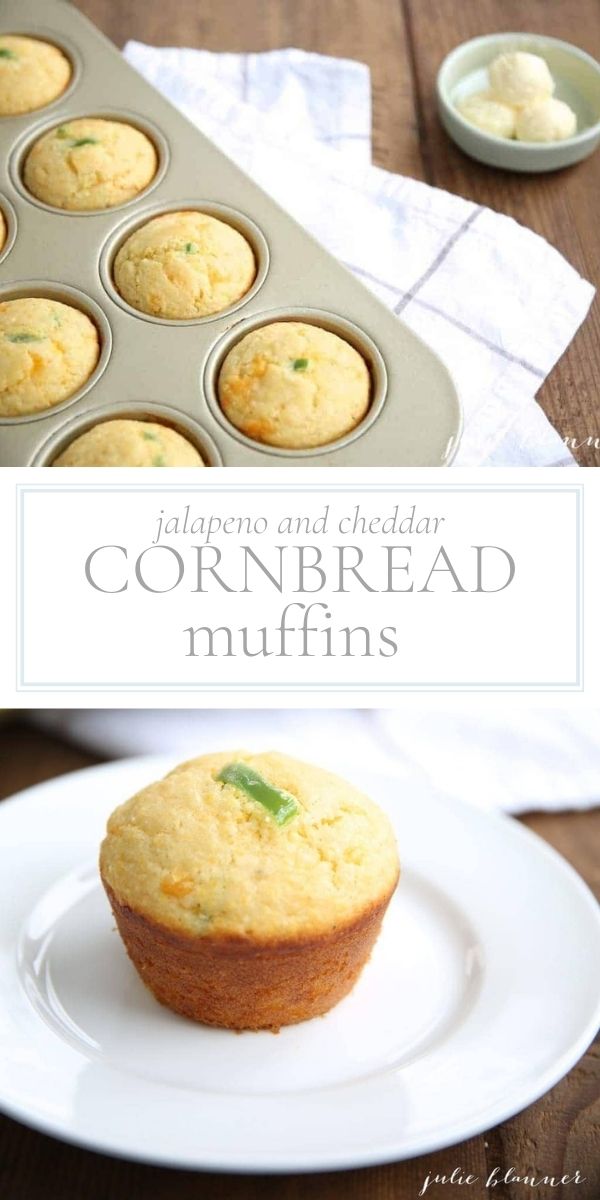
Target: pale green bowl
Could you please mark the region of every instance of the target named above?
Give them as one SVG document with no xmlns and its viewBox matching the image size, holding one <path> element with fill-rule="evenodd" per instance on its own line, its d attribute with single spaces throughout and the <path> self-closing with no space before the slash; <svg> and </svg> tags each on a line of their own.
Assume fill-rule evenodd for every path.
<svg viewBox="0 0 600 1200">
<path fill-rule="evenodd" d="M 440 118 L 448 134 L 466 154 L 491 166 L 522 172 L 540 172 L 557 170 L 575 163 L 590 155 L 600 143 L 600 64 L 589 54 L 566 42 L 541 35 L 522 33 L 503 33 L 475 38 L 456 47 L 443 61 L 437 76 L 437 93 Z M 555 80 L 555 96 L 570 105 L 577 115 L 577 133 L 565 140 L 545 143 L 523 142 L 501 138 L 484 132 L 471 125 L 457 110 L 456 104 L 470 94 L 484 90 L 488 85 L 487 68 L 498 54 L 519 50 L 537 54 L 545 59 Z"/>
</svg>

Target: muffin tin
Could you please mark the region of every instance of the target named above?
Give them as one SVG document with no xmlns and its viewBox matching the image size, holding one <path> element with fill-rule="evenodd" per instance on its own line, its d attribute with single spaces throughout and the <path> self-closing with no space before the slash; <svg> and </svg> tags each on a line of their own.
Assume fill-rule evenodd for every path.
<svg viewBox="0 0 600 1200">
<path fill-rule="evenodd" d="M 449 464 L 456 451 L 461 429 L 461 409 L 451 376 L 428 347 L 123 60 L 121 54 L 66 0 L 3 0 L 0 32 L 32 35 L 56 43 L 72 59 L 73 77 L 67 92 L 45 108 L 22 116 L 0 118 L 0 203 L 8 225 L 8 240 L 0 256 L 0 301 L 27 295 L 50 296 L 81 308 L 97 323 L 102 343 L 100 362 L 85 386 L 67 400 L 47 411 L 17 418 L 0 418 L 0 466 L 47 466 L 70 441 L 98 421 L 129 415 L 171 424 L 196 444 L 209 466 L 437 466 Z M 342 336 L 363 354 L 372 376 L 372 404 L 359 427 L 334 443 L 303 451 L 279 449 L 254 442 L 229 424 L 218 402 L 217 383 L 220 366 L 231 345 L 251 329 L 271 321 L 292 319 L 320 325 Z M 257 260 L 257 277 L 251 289 L 240 301 L 222 313 L 196 320 L 168 321 L 132 309 L 114 289 L 111 266 L 117 249 L 134 228 L 154 216 L 173 209 L 199 209 L 230 222 L 249 239 Z M 158 151 L 159 169 L 150 186 L 134 200 L 113 209 L 81 213 L 53 209 L 31 196 L 22 183 L 22 164 L 28 148 L 46 130 L 84 115 L 126 120 L 151 136 Z"/>
</svg>

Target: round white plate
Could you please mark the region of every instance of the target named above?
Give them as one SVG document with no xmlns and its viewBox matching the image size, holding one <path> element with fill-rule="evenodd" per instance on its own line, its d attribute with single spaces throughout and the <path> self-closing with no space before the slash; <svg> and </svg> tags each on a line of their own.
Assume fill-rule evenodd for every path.
<svg viewBox="0 0 600 1200">
<path fill-rule="evenodd" d="M 196 1025 L 160 1007 L 143 987 L 124 953 L 96 873 L 95 860 L 106 817 L 116 804 L 173 765 L 169 759 L 136 759 L 109 764 L 50 781 L 0 805 L 0 910 L 3 914 L 0 950 L 0 1105 L 11 1115 L 51 1134 L 103 1152 L 175 1166 L 230 1171 L 305 1171 L 368 1165 L 432 1151 L 492 1126 L 534 1101 L 569 1070 L 593 1038 L 600 1016 L 600 920 L 592 894 L 558 855 L 514 822 L 426 796 L 403 795 L 398 781 L 352 770 L 353 779 L 386 807 L 396 827 L 404 872 L 374 953 L 353 993 L 325 1017 L 272 1034 L 219 1031 Z"/>
</svg>

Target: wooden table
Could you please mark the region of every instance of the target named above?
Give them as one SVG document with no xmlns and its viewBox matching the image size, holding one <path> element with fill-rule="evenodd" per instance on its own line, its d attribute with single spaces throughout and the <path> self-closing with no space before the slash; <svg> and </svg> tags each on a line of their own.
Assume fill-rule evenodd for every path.
<svg viewBox="0 0 600 1200">
<path fill-rule="evenodd" d="M 130 1163 L 67 1146 L 0 1116 L 0 1195 L 7 1200 L 251 1200 L 297 1200 L 310 1196 L 312 1200 L 414 1200 L 428 1173 L 449 1174 L 457 1167 L 484 1180 L 495 1166 L 558 1176 L 577 1170 L 589 1180 L 586 1184 L 558 1190 L 539 1188 L 534 1192 L 517 1185 L 486 1190 L 481 1183 L 466 1186 L 440 1185 L 429 1188 L 426 1196 L 479 1200 L 522 1200 L 526 1194 L 545 1200 L 597 1200 L 600 1195 L 600 1043 L 592 1047 L 564 1081 L 526 1111 L 485 1134 L 448 1150 L 404 1163 L 377 1168 L 306 1176 L 236 1176 L 192 1173 Z M 97 761 L 92 756 L 17 722 L 0 728 L 0 799 L 22 788 Z M 579 814 L 536 815 L 525 818 L 524 822 L 551 843 L 572 863 L 600 897 L 600 811 Z M 535 950 L 532 946 L 532 964 L 535 968 Z"/>
<path fill-rule="evenodd" d="M 586 278 L 597 284 L 600 279 L 600 237 L 598 231 L 598 197 L 600 193 L 600 154 L 569 170 L 545 176 L 525 176 L 492 170 L 467 158 L 448 140 L 438 121 L 434 97 L 434 81 L 437 68 L 447 51 L 466 38 L 495 31 L 533 30 L 573 41 L 600 59 L 600 5 L 597 0 L 170 0 L 75 0 L 78 5 L 120 47 L 129 37 L 158 45 L 192 45 L 219 51 L 258 51 L 289 46 L 366 61 L 372 70 L 374 111 L 373 124 L 375 162 L 389 170 L 415 177 L 515 217 L 553 243 Z M 563 438 L 575 439 L 577 460 L 583 465 L 600 465 L 600 306 L 597 302 L 573 342 L 538 394 L 541 405 Z"/>
</svg>

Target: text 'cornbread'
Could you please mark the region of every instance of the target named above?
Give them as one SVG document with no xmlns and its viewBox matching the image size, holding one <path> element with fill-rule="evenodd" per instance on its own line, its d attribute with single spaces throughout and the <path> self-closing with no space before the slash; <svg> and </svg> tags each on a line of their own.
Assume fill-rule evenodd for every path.
<svg viewBox="0 0 600 1200">
<path fill-rule="evenodd" d="M 274 1028 L 325 1012 L 351 989 L 370 953 L 398 878 L 398 859 L 394 835 L 387 817 L 372 801 L 334 774 L 276 753 L 252 754 L 237 751 L 201 757 L 181 766 L 116 809 L 110 819 L 100 858 L 101 875 L 126 947 L 140 975 L 161 1002 L 198 1021 L 234 1028 Z M 232 764 L 258 774 L 268 788 L 279 789 L 294 802 L 296 813 L 283 825 L 245 790 L 218 778 Z"/>
</svg>

